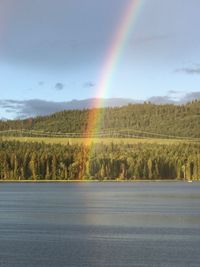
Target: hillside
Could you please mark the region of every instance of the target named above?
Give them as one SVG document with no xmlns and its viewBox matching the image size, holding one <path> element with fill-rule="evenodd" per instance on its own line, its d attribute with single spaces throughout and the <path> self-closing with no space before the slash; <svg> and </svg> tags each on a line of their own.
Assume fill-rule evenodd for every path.
<svg viewBox="0 0 200 267">
<path fill-rule="evenodd" d="M 171 104 L 161 105 L 156 105 L 151 103 L 137 104 L 131 104 L 121 107 L 105 108 L 98 109 L 102 117 L 100 128 L 101 130 L 111 134 L 117 133 L 132 134 L 140 136 L 145 136 L 145 132 L 152 133 L 152 137 L 161 135 L 161 137 L 168 136 L 174 136 L 196 138 L 200 138 L 200 101 L 194 101 L 184 105 L 175 105 Z M 86 130 L 88 117 L 90 111 L 88 108 L 83 110 L 74 110 L 59 112 L 49 116 L 31 118 L 24 120 L 4 121 L 0 121 L 0 131 L 16 129 L 20 130 L 22 129 L 48 132 L 76 133 L 82 133 Z"/>
</svg>

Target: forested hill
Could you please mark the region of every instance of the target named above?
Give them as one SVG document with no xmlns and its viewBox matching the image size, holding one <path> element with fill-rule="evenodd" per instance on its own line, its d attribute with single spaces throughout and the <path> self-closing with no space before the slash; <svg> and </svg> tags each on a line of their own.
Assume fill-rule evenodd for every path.
<svg viewBox="0 0 200 267">
<path fill-rule="evenodd" d="M 162 105 L 156 105 L 151 103 L 137 104 L 131 104 L 121 107 L 99 109 L 99 113 L 102 118 L 100 127 L 101 131 L 114 132 L 126 131 L 128 133 L 134 133 L 140 135 L 145 132 L 164 135 L 186 137 L 200 137 L 200 101 L 194 101 L 184 105 L 174 105 L 170 104 Z M 48 132 L 77 133 L 82 133 L 86 130 L 87 126 L 88 117 L 90 110 L 87 109 L 83 110 L 75 110 L 59 112 L 49 116 L 32 118 L 24 120 L 4 121 L 0 121 L 0 129 L 1 131 L 5 130 L 18 129 L 36 130 Z"/>
</svg>

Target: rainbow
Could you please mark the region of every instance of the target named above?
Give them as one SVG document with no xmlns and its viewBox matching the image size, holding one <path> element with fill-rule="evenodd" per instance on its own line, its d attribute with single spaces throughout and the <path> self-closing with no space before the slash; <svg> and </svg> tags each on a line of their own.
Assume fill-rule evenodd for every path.
<svg viewBox="0 0 200 267">
<path fill-rule="evenodd" d="M 105 98 L 109 90 L 114 74 L 116 68 L 130 36 L 136 23 L 139 13 L 142 7 L 145 0 L 130 0 L 123 14 L 121 21 L 117 30 L 113 37 L 111 45 L 106 56 L 105 63 L 104 63 L 96 91 L 96 97 L 94 101 L 92 106 L 95 106 L 96 108 L 90 110 L 87 123 L 86 136 L 91 137 L 88 139 L 91 139 L 95 132 L 98 132 L 102 117 L 102 112 L 97 108 L 101 106 L 103 99 L 102 101 L 103 96 Z M 87 139 L 86 143 L 90 143 L 90 140 Z"/>
</svg>

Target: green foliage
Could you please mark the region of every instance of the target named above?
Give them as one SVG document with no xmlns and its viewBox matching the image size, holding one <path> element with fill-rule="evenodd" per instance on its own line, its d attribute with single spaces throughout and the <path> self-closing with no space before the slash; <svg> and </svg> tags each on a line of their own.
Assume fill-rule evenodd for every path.
<svg viewBox="0 0 200 267">
<path fill-rule="evenodd" d="M 136 135 L 140 137 L 147 137 L 147 131 L 149 139 L 127 139 L 113 138 L 93 139 L 95 142 L 86 146 L 81 138 L 68 139 L 60 138 L 8 137 L 0 138 L 0 180 L 80 180 L 84 179 L 113 180 L 146 179 L 150 180 L 159 179 L 200 180 L 200 144 L 197 142 L 182 141 L 167 139 L 169 140 L 158 139 L 173 136 L 179 137 L 200 138 L 200 101 L 196 101 L 181 106 L 169 105 L 156 105 L 149 103 L 130 105 L 124 107 L 100 109 L 98 111 L 101 121 L 98 126 L 99 131 L 108 134 L 111 138 L 117 134 L 126 137 Z M 37 131 L 43 131 L 49 137 L 55 133 L 67 133 L 80 134 L 86 131 L 89 114 L 91 110 L 73 110 L 61 112 L 48 116 L 31 119 L 0 122 L 0 131 L 17 130 L 21 130 L 15 134 L 19 135 L 22 129 L 27 131 L 26 136 L 34 133 L 37 137 Z M 14 138 L 21 141 L 21 142 L 11 140 Z M 1 135 L 6 135 L 2 131 Z M 26 138 L 28 142 L 23 142 Z"/>
<path fill-rule="evenodd" d="M 94 144 L 91 146 L 86 146 L 78 144 L 68 145 L 37 143 L 25 143 L 14 141 L 4 141 L 0 140 L 0 180 L 77 180 L 90 179 L 107 180 L 126 180 L 139 179 L 143 180 L 168 179 L 173 179 L 186 180 L 184 179 L 200 180 L 200 144 L 185 144 L 183 143 L 166 145 L 158 144 L 116 144 L 112 143 L 106 144 Z"/>
<path fill-rule="evenodd" d="M 128 106 L 112 108 L 98 109 L 101 119 L 97 128 L 101 131 L 114 134 L 119 132 L 125 136 L 132 134 L 140 136 L 146 136 L 144 132 L 150 132 L 157 134 L 165 135 L 187 137 L 200 138 L 200 101 L 194 101 L 185 105 L 173 105 L 169 104 L 163 105 L 155 105 L 150 103 L 138 104 L 129 104 Z M 61 133 L 84 133 L 86 130 L 90 110 L 71 110 L 61 112 L 48 116 L 31 119 L 0 122 L 0 130 L 22 129 L 40 131 Z M 147 137 L 155 137 L 152 133 L 152 136 Z M 131 129 L 135 129 L 132 133 Z"/>
</svg>

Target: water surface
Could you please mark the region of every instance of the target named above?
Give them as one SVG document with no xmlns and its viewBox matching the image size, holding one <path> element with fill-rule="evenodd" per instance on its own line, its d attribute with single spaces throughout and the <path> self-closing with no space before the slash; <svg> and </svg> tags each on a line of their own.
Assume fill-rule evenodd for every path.
<svg viewBox="0 0 200 267">
<path fill-rule="evenodd" d="M 200 183 L 151 182 L 153 183 L 72 183 L 0 184 L 0 266 L 14 266 L 18 267 L 41 266 L 86 266 L 90 267 L 101 266 L 153 266 L 195 267 L 200 266 Z"/>
</svg>

